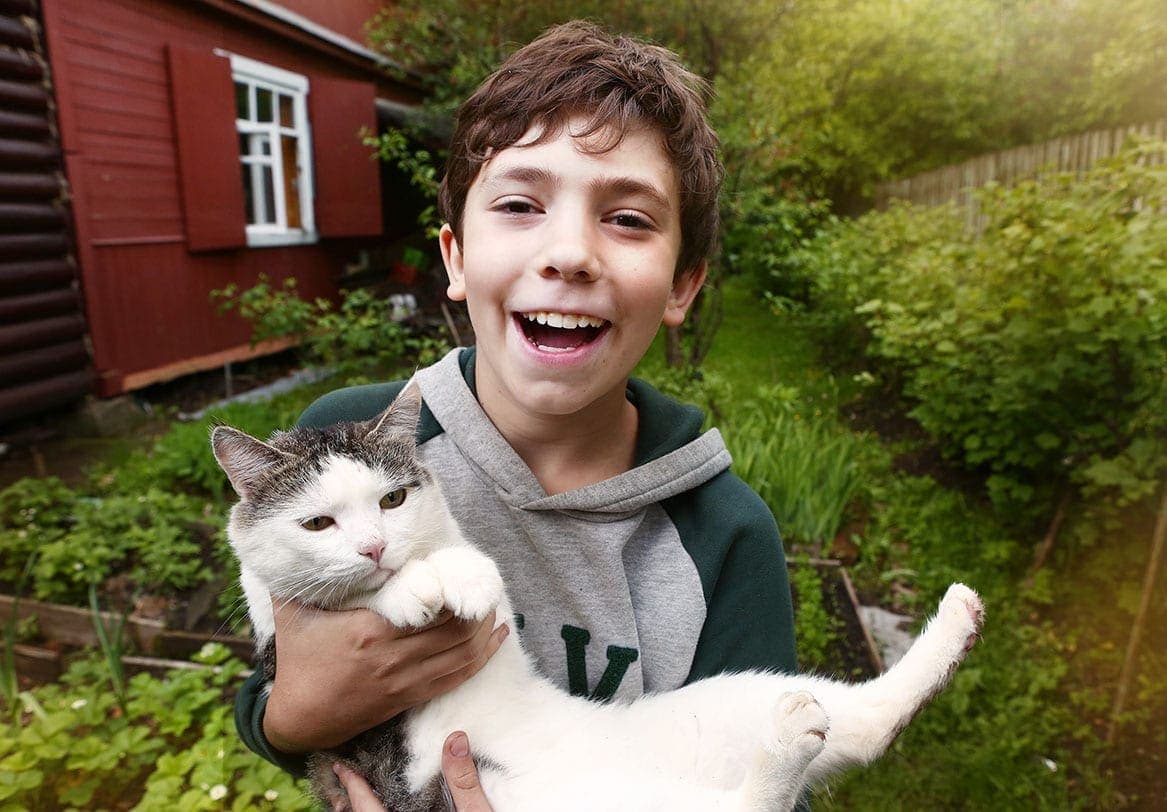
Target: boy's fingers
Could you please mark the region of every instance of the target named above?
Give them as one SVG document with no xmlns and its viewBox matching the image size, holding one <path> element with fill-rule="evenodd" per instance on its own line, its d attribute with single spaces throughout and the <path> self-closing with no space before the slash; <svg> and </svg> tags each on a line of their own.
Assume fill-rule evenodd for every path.
<svg viewBox="0 0 1167 812">
<path fill-rule="evenodd" d="M 449 675 L 469 669 L 469 675 L 476 673 L 497 650 L 509 630 L 505 623 L 495 629 L 490 622 L 482 624 L 471 638 L 447 650 L 437 652 L 427 658 L 422 664 L 430 680 L 437 680 Z"/>
<path fill-rule="evenodd" d="M 470 752 L 470 747 L 467 735 L 463 732 L 457 730 L 448 737 L 443 747 L 441 767 L 442 772 L 457 812 L 493 812 L 480 783 L 477 769 Z"/>
<path fill-rule="evenodd" d="M 348 796 L 348 804 L 341 800 L 335 801 L 333 806 L 334 812 L 384 812 L 385 808 L 381 804 L 365 779 L 354 771 L 340 763 L 333 763 L 333 770 L 344 788 Z"/>
</svg>

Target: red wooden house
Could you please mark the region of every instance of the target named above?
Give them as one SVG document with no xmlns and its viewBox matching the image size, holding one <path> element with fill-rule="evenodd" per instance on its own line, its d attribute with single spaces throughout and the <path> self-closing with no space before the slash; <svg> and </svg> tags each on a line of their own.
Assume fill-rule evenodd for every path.
<svg viewBox="0 0 1167 812">
<path fill-rule="evenodd" d="M 89 392 L 107 396 L 254 355 L 245 323 L 218 315 L 208 294 L 231 283 L 249 288 L 263 272 L 274 281 L 295 276 L 304 295 L 329 295 L 358 250 L 408 232 L 414 224 L 399 202 L 410 194 L 361 145 L 360 132 L 419 101 L 419 86 L 408 78 L 391 80 L 386 61 L 363 45 L 363 27 L 382 4 L 373 0 L 0 0 L 0 424 L 67 402 Z"/>
</svg>

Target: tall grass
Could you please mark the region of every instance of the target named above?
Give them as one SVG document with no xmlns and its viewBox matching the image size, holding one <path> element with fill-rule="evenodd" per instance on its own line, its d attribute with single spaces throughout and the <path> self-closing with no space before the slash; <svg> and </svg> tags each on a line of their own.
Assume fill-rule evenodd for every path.
<svg viewBox="0 0 1167 812">
<path fill-rule="evenodd" d="M 844 520 L 846 512 L 860 485 L 860 471 L 857 459 L 861 439 L 824 418 L 808 418 L 799 413 L 783 409 L 758 407 L 741 414 L 726 431 L 726 441 L 734 460 L 734 471 L 754 488 L 772 509 L 787 540 L 816 543 L 833 540 Z"/>
</svg>

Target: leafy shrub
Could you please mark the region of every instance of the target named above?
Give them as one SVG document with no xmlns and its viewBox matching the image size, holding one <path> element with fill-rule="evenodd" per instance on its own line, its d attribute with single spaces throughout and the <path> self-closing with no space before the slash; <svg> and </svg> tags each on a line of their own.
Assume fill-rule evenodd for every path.
<svg viewBox="0 0 1167 812">
<path fill-rule="evenodd" d="M 386 298 L 364 288 L 345 291 L 338 307 L 328 300 L 318 298 L 310 303 L 298 298 L 295 279 L 286 279 L 281 288 L 274 288 L 266 277 L 261 277 L 260 282 L 252 288 L 240 291 L 234 284 L 213 293 L 213 297 L 221 300 L 220 311 L 235 311 L 254 326 L 253 342 L 274 338 L 295 337 L 314 362 L 333 369 L 353 382 L 362 380 L 371 373 L 409 359 L 419 365 L 427 365 L 441 357 L 450 346 L 443 340 L 422 334 L 395 317 L 394 305 Z"/>
<path fill-rule="evenodd" d="M 243 666 L 220 646 L 211 644 L 195 658 L 209 668 L 170 671 L 163 679 L 142 673 L 130 679 L 125 712 L 110 692 L 100 660 L 91 657 L 74 663 L 60 681 L 23 694 L 23 718 L 19 723 L 0 722 L 0 807 L 10 809 L 131 808 L 139 810 L 170 809 L 312 809 L 316 807 L 290 776 L 245 750 L 234 730 L 227 694 L 238 684 Z"/>
<path fill-rule="evenodd" d="M 980 197 L 990 221 L 982 234 L 973 236 L 957 226 L 952 211 L 899 207 L 838 227 L 818 243 L 818 307 L 830 335 L 855 339 L 885 378 L 897 384 L 912 405 L 910 413 L 936 438 L 948 456 L 987 472 L 990 493 L 998 507 L 1016 511 L 1044 502 L 1067 485 L 1109 492 L 1119 505 L 1144 497 L 1167 460 L 1163 443 L 1167 414 L 1167 221 L 1159 212 L 1167 197 L 1167 168 L 1143 166 L 1146 147 L 1102 163 L 1081 178 L 1061 174 L 1008 189 L 990 187 Z"/>
</svg>

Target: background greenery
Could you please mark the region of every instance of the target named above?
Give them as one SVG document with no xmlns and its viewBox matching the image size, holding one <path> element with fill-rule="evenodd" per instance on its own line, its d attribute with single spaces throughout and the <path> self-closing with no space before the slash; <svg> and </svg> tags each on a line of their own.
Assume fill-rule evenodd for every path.
<svg viewBox="0 0 1167 812">
<path fill-rule="evenodd" d="M 832 0 L 774 3 L 767 0 L 650 0 L 646 2 L 401 0 L 372 21 L 370 35 L 390 57 L 421 72 L 432 95 L 415 127 L 378 140 L 383 158 L 400 162 L 431 195 L 440 156 L 417 148 L 500 58 L 553 22 L 584 16 L 673 46 L 712 83 L 712 116 L 722 137 L 726 167 L 721 258 L 687 335 L 687 364 L 669 366 L 655 347 L 638 371 L 664 390 L 703 406 L 728 439 L 738 472 L 763 494 L 780 521 L 791 557 L 845 555 L 864 599 L 920 617 L 954 579 L 975 585 L 990 608 L 983 640 L 947 690 L 876 765 L 844 777 L 816 799 L 822 809 L 1046 809 L 1149 808 L 1162 801 L 1167 749 L 1167 596 L 1154 594 L 1133 695 L 1108 746 L 1111 702 L 1146 563 L 1155 498 L 1164 476 L 1167 389 L 1165 177 L 1154 145 L 1107 162 L 1082 177 L 1053 177 L 981 194 L 986 228 L 969 234 L 951 212 L 899 206 L 862 216 L 876 182 L 1047 137 L 1167 117 L 1167 10 L 1160 0 Z M 229 422 L 261 436 L 288 424 L 323 388 L 397 375 L 443 350 L 444 340 L 393 321 L 384 301 L 357 290 L 334 302 L 306 302 L 265 282 L 250 291 L 224 290 L 220 300 L 254 322 L 257 337 L 298 336 L 306 359 L 340 371 L 333 381 L 262 404 L 229 406 L 195 423 L 173 425 L 148 448 L 92 470 L 84 483 L 25 479 L 0 493 L 0 583 L 25 595 L 123 608 L 147 594 L 177 601 L 233 572 L 220 530 L 230 496 L 205 440 L 212 422 Z M 0 808 L 302 808 L 309 802 L 284 775 L 240 748 L 226 702 L 242 667 L 214 648 L 201 655 L 203 669 L 126 680 L 110 670 L 109 656 L 80 660 L 59 684 L 23 692 L 12 674 L 11 643 L 36 631 L 11 625 L 1 666 Z M 830 671 L 842 631 L 820 601 L 806 599 L 799 610 L 798 631 L 805 667 Z M 1066 520 L 1045 568 L 1031 572 L 1034 548 L 1063 503 Z M 822 575 L 797 565 L 791 576 L 799 595 L 813 597 Z M 238 593 L 228 590 L 217 609 L 224 623 L 239 619 Z"/>
</svg>

